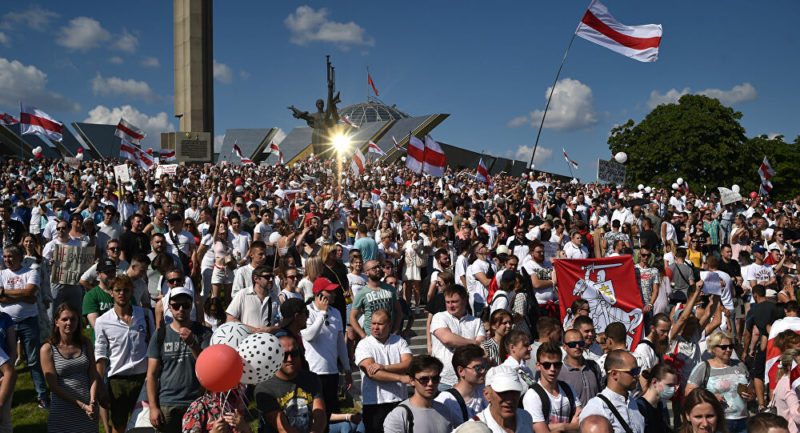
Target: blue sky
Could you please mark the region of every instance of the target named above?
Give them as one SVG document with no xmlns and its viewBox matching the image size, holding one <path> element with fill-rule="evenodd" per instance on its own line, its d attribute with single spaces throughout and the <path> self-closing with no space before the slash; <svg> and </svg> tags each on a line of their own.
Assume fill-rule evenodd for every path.
<svg viewBox="0 0 800 433">
<path fill-rule="evenodd" d="M 544 109 L 548 89 L 571 36 L 589 1 L 515 2 L 361 2 L 344 0 L 336 2 L 246 1 L 217 1 L 214 6 L 215 128 L 219 139 L 227 128 L 280 127 L 286 132 L 304 123 L 292 118 L 285 107 L 292 104 L 308 111 L 325 92 L 325 54 L 331 54 L 344 106 L 367 99 L 366 68 L 370 68 L 382 100 L 412 115 L 449 112 L 450 117 L 433 132 L 437 140 L 479 151 L 528 160 L 538 127 L 537 112 Z M 561 147 L 581 165 L 575 174 L 585 179 L 594 178 L 597 158 L 608 158 L 608 130 L 630 118 L 639 121 L 657 104 L 672 102 L 685 92 L 709 94 L 742 112 L 747 135 L 782 134 L 792 141 L 800 132 L 800 79 L 800 37 L 794 28 L 800 9 L 797 1 L 659 2 L 605 0 L 605 4 L 618 21 L 628 25 L 661 23 L 664 30 L 658 62 L 640 63 L 578 38 L 567 58 L 537 151 L 536 168 L 568 174 Z M 158 148 L 158 133 L 179 127 L 173 116 L 172 2 L 148 0 L 126 5 L 116 2 L 89 1 L 18 3 L 0 13 L 0 110 L 17 115 L 19 99 L 35 105 L 65 122 L 86 121 L 116 123 L 120 115 L 149 131 L 145 143 Z"/>
</svg>

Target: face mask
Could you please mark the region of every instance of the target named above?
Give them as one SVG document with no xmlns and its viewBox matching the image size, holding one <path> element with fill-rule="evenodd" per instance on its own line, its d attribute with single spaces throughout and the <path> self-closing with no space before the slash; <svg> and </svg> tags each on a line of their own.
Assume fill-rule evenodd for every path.
<svg viewBox="0 0 800 433">
<path fill-rule="evenodd" d="M 671 399 L 674 396 L 675 392 L 675 387 L 664 387 L 663 391 L 658 391 L 658 395 L 661 400 L 663 401 Z"/>
</svg>

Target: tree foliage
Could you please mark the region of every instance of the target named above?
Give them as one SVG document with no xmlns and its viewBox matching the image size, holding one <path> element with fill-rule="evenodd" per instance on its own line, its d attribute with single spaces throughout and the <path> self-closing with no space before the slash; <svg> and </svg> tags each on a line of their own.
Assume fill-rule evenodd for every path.
<svg viewBox="0 0 800 433">
<path fill-rule="evenodd" d="M 757 191 L 760 182 L 757 169 L 766 154 L 775 170 L 773 197 L 784 197 L 796 193 L 800 179 L 800 136 L 792 143 L 785 143 L 782 136 L 771 139 L 764 135 L 748 139 L 739 121 L 743 114 L 723 105 L 716 99 L 700 95 L 683 95 L 676 104 L 659 105 L 637 124 L 633 120 L 612 129 L 608 141 L 609 147 L 613 154 L 622 151 L 628 153 L 627 178 L 629 183 L 669 187 L 679 176 L 688 181 L 692 190 L 701 191 L 705 185 L 711 193 L 719 186 L 729 187 L 738 183 L 743 194 L 753 190 Z"/>
</svg>

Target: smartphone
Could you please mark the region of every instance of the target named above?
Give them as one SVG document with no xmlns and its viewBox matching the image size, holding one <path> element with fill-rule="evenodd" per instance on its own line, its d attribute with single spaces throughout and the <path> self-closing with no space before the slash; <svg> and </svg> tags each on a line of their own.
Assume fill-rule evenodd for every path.
<svg viewBox="0 0 800 433">
<path fill-rule="evenodd" d="M 737 388 L 737 392 L 740 394 L 749 392 L 748 391 L 748 386 L 745 384 L 738 384 Z"/>
</svg>

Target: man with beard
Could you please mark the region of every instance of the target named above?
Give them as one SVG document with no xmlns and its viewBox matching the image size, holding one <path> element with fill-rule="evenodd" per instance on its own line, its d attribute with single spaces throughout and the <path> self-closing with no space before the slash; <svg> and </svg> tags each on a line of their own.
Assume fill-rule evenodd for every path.
<svg viewBox="0 0 800 433">
<path fill-rule="evenodd" d="M 437 294 L 437 275 L 442 272 L 451 272 L 451 260 L 450 255 L 447 249 L 442 248 L 435 251 L 434 255 L 435 261 L 432 272 L 429 277 L 430 281 L 426 299 L 430 302 L 432 300 L 433 296 Z"/>
<path fill-rule="evenodd" d="M 358 293 L 353 301 L 349 319 L 350 324 L 361 339 L 366 338 L 365 329 L 370 329 L 372 313 L 382 308 L 391 314 L 390 323 L 393 324 L 392 332 L 399 333 L 402 319 L 401 307 L 397 297 L 396 288 L 383 282 L 384 273 L 378 260 L 368 260 L 364 266 L 364 272 L 368 278 L 368 283 Z M 359 324 L 359 317 L 363 313 L 363 321 Z"/>
<path fill-rule="evenodd" d="M 647 371 L 660 361 L 666 350 L 669 340 L 669 333 L 672 323 L 667 313 L 660 313 L 655 315 L 649 327 L 647 335 L 641 339 L 633 353 L 640 368 Z"/>
<path fill-rule="evenodd" d="M 618 349 L 610 352 L 606 360 L 605 369 L 608 380 L 606 388 L 594 398 L 590 399 L 580 414 L 580 422 L 592 415 L 600 415 L 610 420 L 615 433 L 643 433 L 645 427 L 644 418 L 639 411 L 634 400 L 629 398 L 629 392 L 635 389 L 638 382 L 638 377 L 640 370 L 633 355 L 626 351 Z"/>
</svg>

